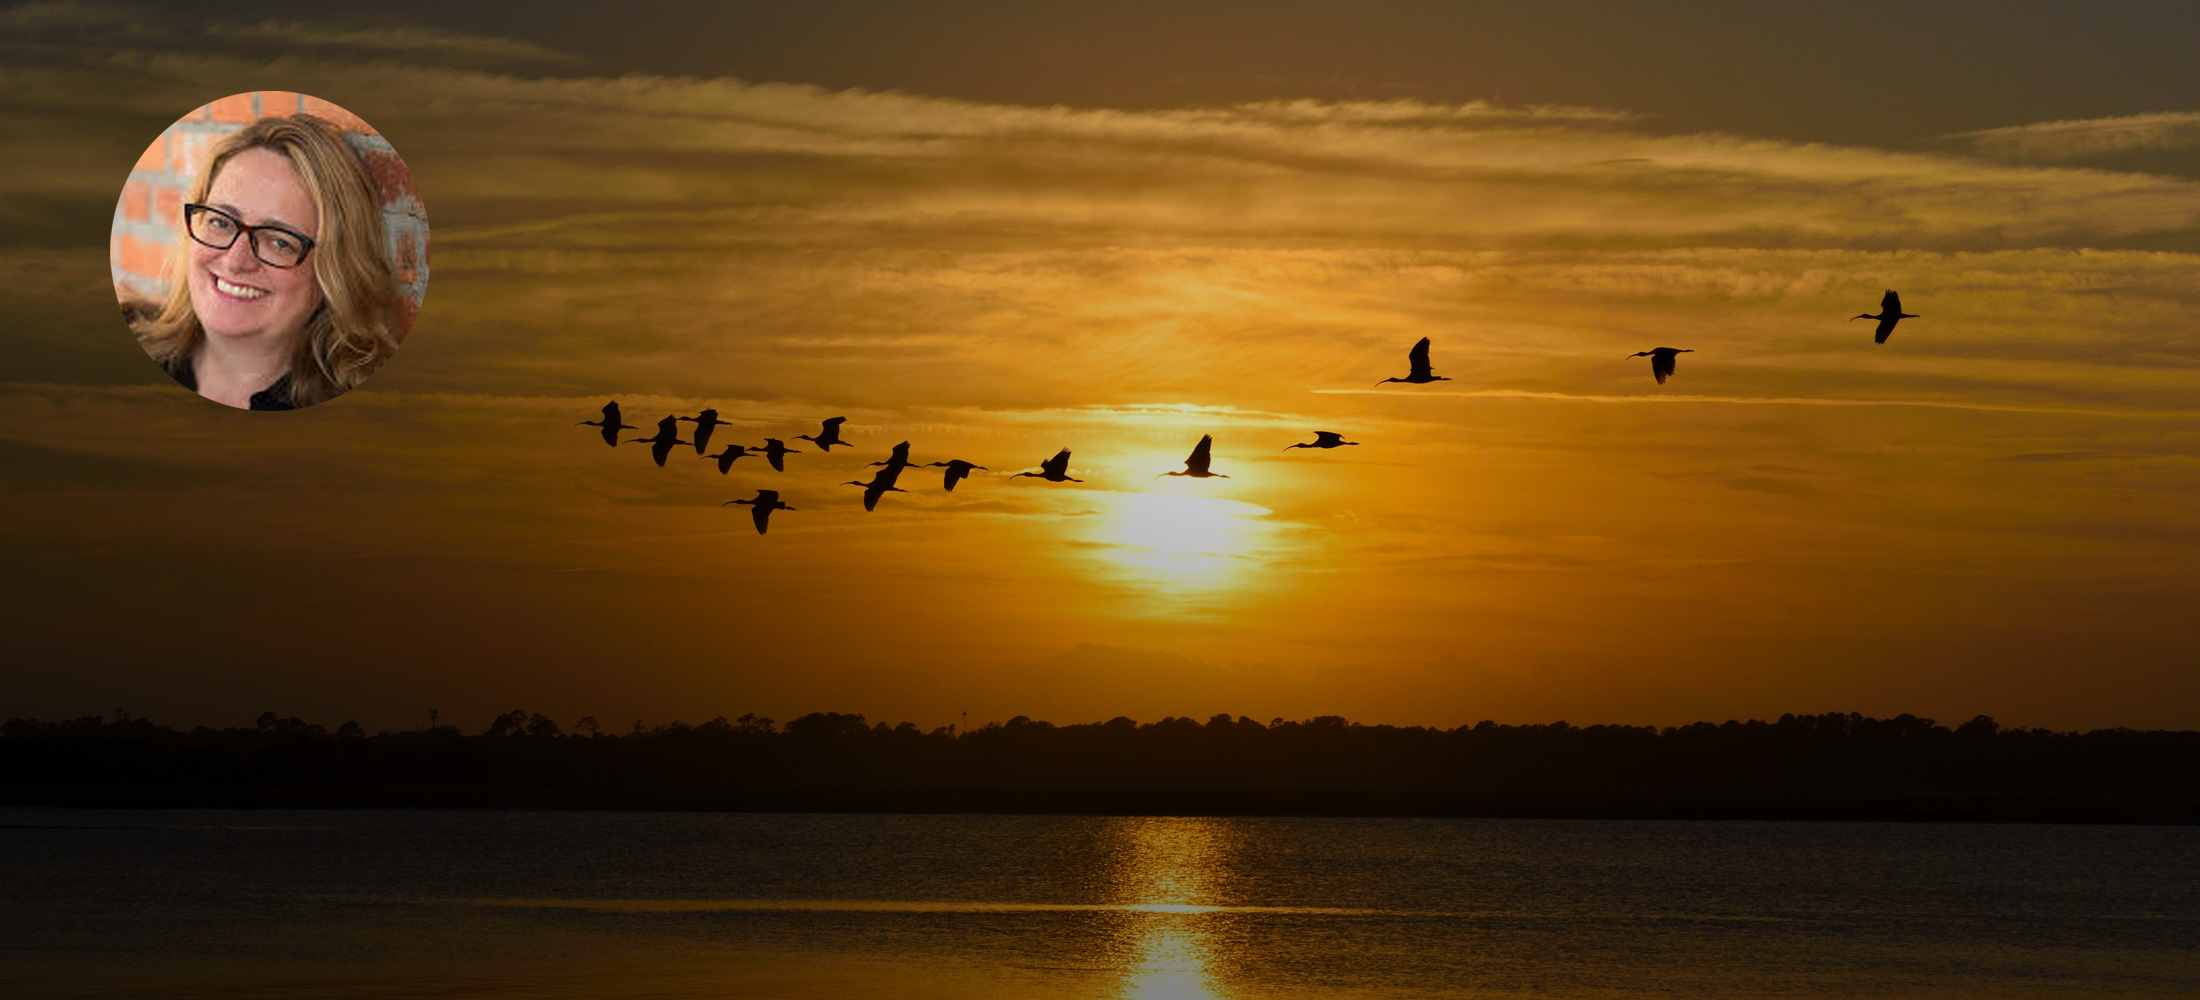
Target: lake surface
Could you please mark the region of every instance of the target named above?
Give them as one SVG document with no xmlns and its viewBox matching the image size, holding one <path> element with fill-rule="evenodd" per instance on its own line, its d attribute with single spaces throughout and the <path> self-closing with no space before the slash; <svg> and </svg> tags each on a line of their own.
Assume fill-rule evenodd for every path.
<svg viewBox="0 0 2200 1000">
<path fill-rule="evenodd" d="M 419 997 L 1865 997 L 2197 996 L 2200 985 L 2200 828 L 1755 822 L 591 813 L 482 811 L 180 811 L 1 809 L 0 827 L 0 994 L 26 996 Z"/>
</svg>

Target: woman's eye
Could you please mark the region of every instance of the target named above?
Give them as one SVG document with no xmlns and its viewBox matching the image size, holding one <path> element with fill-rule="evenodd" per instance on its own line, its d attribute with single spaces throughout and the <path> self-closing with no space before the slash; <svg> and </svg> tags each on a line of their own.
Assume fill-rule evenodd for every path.
<svg viewBox="0 0 2200 1000">
<path fill-rule="evenodd" d="M 296 242 L 280 235 L 274 235 L 270 241 L 271 247 L 273 252 L 285 255 L 295 255 L 298 251 L 298 246 Z"/>
<path fill-rule="evenodd" d="M 234 227 L 232 221 L 225 217 L 209 213 L 203 225 L 217 232 L 224 233 L 232 231 Z"/>
</svg>

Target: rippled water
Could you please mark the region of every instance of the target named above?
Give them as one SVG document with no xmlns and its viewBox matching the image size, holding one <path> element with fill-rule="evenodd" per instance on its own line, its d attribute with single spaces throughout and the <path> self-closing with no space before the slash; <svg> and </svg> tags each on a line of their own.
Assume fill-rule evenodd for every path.
<svg viewBox="0 0 2200 1000">
<path fill-rule="evenodd" d="M 2200 828 L 2165 827 L 1480 820 L 680 814 L 382 810 L 291 812 L 0 810 L 0 991 L 12 996 L 800 997 L 2061 996 L 2200 994 Z"/>
</svg>

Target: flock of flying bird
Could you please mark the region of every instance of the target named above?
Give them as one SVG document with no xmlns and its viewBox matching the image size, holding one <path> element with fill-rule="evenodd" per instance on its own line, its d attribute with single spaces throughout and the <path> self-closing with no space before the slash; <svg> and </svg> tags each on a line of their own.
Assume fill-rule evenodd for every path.
<svg viewBox="0 0 2200 1000">
<path fill-rule="evenodd" d="M 721 475 L 728 473 L 739 458 L 762 456 L 775 471 L 785 471 L 785 455 L 802 453 L 778 438 L 767 437 L 760 448 L 728 443 L 718 454 L 707 454 L 709 438 L 723 422 L 715 409 L 703 409 L 695 416 L 668 415 L 658 422 L 656 435 L 619 441 L 618 431 L 641 429 L 623 422 L 619 404 L 615 401 L 604 404 L 601 421 L 580 421 L 577 426 L 597 426 L 606 445 L 649 443 L 654 461 L 661 468 L 676 445 L 691 445 L 699 456 L 716 461 Z M 887 492 L 910 492 L 897 485 L 902 472 L 916 466 L 909 457 L 910 441 L 897 443 L 886 460 L 868 464 L 879 469 L 869 481 L 852 480 L 842 484 L 863 487 L 863 508 L 871 512 Z M 1423 337 L 1409 350 L 1409 374 L 1376 382 L 1419 384 L 1451 380 L 1434 374 L 1430 359 L 1431 339 Z M 1212 435 L 1203 435 L 1184 463 L 1184 470 L 1163 472 L 1155 477 L 1230 478 L 1212 470 Z M 755 498 L 731 500 L 720 506 L 741 505 L 750 506 L 757 533 L 766 533 L 771 512 L 796 509 L 781 501 L 778 490 L 758 489 Z M 1901 319 L 1918 317 L 1902 311 L 1898 294 L 1890 289 L 1883 295 L 1881 312 L 1851 318 L 1877 320 L 1875 343 L 1884 344 Z M 1084 482 L 1067 474 L 1071 451 L 1065 448 L 1039 465 L 1040 472 L 1019 472 L 1008 478 L 1033 477 L 1049 482 Z M 1651 358 L 1652 375 L 1661 386 L 1675 372 L 1677 355 L 1694 350 L 1658 347 L 1627 356 Z M 824 454 L 836 446 L 853 447 L 839 436 L 846 417 L 824 419 L 817 434 L 794 435 L 793 440 L 811 441 Z M 922 468 L 944 468 L 943 488 L 950 492 L 974 470 L 991 471 L 964 460 L 925 463 Z M 1293 444 L 1284 449 L 1329 449 L 1360 444 L 1331 431 L 1316 431 L 1316 441 Z M 679 438 L 681 421 L 696 424 L 693 441 Z"/>
</svg>

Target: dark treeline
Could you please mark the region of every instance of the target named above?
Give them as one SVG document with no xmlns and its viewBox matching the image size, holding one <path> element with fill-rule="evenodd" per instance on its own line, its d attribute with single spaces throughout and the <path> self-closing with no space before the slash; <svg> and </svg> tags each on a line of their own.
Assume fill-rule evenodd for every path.
<svg viewBox="0 0 2200 1000">
<path fill-rule="evenodd" d="M 1335 717 L 1266 723 L 1228 715 L 1059 726 L 1020 717 L 967 732 L 870 723 L 860 714 L 816 713 L 782 724 L 753 716 L 605 732 L 587 718 L 571 732 L 547 718 L 514 710 L 477 735 L 449 727 L 369 735 L 352 722 L 334 730 L 267 712 L 253 728 L 175 730 L 142 719 L 10 720 L 0 731 L 0 783 L 11 801 L 130 801 L 99 790 L 138 789 L 137 801 L 267 802 L 249 789 L 412 790 L 403 794 L 309 797 L 307 801 L 638 805 L 691 803 L 732 807 L 986 808 L 1022 804 L 1059 811 L 1131 809 L 1246 811 L 1565 812 L 1550 802 L 1591 802 L 1587 812 L 1642 813 L 1656 802 L 1749 801 L 1986 800 L 2062 801 L 2144 800 L 2172 806 L 2145 815 L 2190 819 L 2200 798 L 2200 731 L 2003 729 L 1984 716 L 1953 728 L 1907 715 L 1885 720 L 1841 713 L 1678 727 L 1502 725 L 1486 722 L 1454 729 L 1361 725 Z M 563 792 L 546 796 L 448 795 L 468 789 Z M 163 788 L 198 790 L 181 797 L 152 794 Z"/>
</svg>

